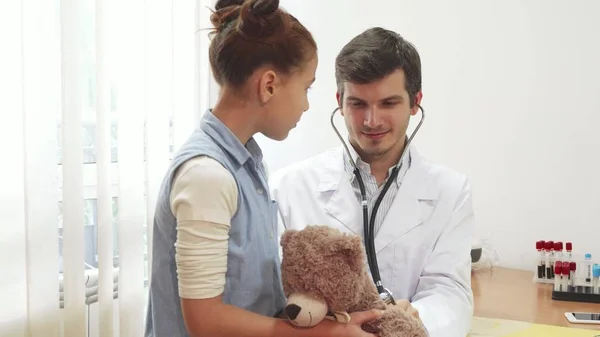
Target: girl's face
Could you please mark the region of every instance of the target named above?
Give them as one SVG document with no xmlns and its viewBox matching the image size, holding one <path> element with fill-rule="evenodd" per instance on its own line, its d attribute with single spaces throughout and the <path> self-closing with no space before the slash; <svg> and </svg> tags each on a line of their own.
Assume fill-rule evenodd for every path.
<svg viewBox="0 0 600 337">
<path fill-rule="evenodd" d="M 268 98 L 263 106 L 266 108 L 265 119 L 262 124 L 261 132 L 268 138 L 276 140 L 284 140 L 299 121 L 303 113 L 309 109 L 309 105 L 307 93 L 315 79 L 315 75 L 318 63 L 318 59 L 316 53 L 301 69 L 285 77 L 277 76 L 273 81 L 272 86 L 267 85 L 265 90 L 261 90 L 261 95 Z"/>
</svg>

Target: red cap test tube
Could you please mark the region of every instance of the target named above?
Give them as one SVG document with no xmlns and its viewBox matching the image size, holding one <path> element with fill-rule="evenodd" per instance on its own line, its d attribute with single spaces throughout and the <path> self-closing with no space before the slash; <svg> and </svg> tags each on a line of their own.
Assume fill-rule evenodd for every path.
<svg viewBox="0 0 600 337">
<path fill-rule="evenodd" d="M 538 279 L 545 279 L 546 277 L 546 271 L 545 254 L 544 249 L 545 245 L 545 241 L 537 241 L 536 244 L 536 249 L 540 254 L 537 267 L 538 268 L 537 273 L 537 275 Z"/>
<path fill-rule="evenodd" d="M 572 244 L 571 242 L 567 242 L 566 245 L 567 256 L 570 261 L 572 258 Z"/>
<path fill-rule="evenodd" d="M 556 261 L 554 265 L 554 277 L 555 275 L 554 282 L 554 291 L 561 291 L 562 281 L 561 275 L 562 273 L 562 262 L 560 261 Z"/>
<path fill-rule="evenodd" d="M 557 251 L 562 251 L 563 249 L 563 242 L 555 242 L 554 245 L 554 250 Z"/>
<path fill-rule="evenodd" d="M 563 262 L 562 265 L 562 275 L 568 276 L 570 273 L 570 263 L 568 262 Z"/>
<path fill-rule="evenodd" d="M 570 281 L 571 277 L 570 276 L 570 263 L 568 262 L 563 262 L 562 267 L 562 276 L 561 287 L 561 291 L 565 292 L 569 291 Z"/>
</svg>

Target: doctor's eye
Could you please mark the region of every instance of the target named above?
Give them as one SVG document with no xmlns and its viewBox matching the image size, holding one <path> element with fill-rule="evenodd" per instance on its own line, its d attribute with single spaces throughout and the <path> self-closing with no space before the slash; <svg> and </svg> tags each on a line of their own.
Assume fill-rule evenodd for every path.
<svg viewBox="0 0 600 337">
<path fill-rule="evenodd" d="M 353 101 L 354 102 L 349 102 L 350 107 L 355 108 L 362 108 L 366 106 L 367 105 L 363 102 Z"/>
<path fill-rule="evenodd" d="M 397 106 L 398 105 L 402 103 L 398 101 L 384 101 L 382 104 L 383 106 L 388 108 Z"/>
</svg>

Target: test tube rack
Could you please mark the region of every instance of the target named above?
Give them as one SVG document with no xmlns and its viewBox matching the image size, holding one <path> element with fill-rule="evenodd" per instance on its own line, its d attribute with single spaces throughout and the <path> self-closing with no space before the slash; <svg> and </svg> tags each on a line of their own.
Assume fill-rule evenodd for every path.
<svg viewBox="0 0 600 337">
<path fill-rule="evenodd" d="M 563 301 L 594 303 L 600 303 L 600 266 L 592 262 L 589 254 L 586 259 L 582 254 L 572 254 L 572 244 L 568 243 L 568 251 L 566 254 L 562 252 L 562 243 L 556 243 L 551 245 L 554 249 L 549 249 L 550 245 L 536 242 L 536 248 L 539 254 L 541 250 L 552 251 L 551 256 L 546 253 L 544 263 L 540 266 L 540 255 L 536 260 L 533 281 L 537 283 L 549 284 L 553 285 L 552 300 Z"/>
<path fill-rule="evenodd" d="M 552 300 L 563 301 L 575 302 L 594 303 L 600 303 L 600 295 L 596 294 L 580 293 L 572 292 L 552 291 Z"/>
<path fill-rule="evenodd" d="M 588 282 L 587 276 L 583 273 L 578 274 L 574 273 L 570 273 L 569 262 L 564 266 L 562 262 L 558 262 L 556 266 L 556 273 L 553 287 L 552 296 L 552 300 L 593 303 L 600 303 L 600 280 L 597 275 L 592 275 Z"/>
</svg>

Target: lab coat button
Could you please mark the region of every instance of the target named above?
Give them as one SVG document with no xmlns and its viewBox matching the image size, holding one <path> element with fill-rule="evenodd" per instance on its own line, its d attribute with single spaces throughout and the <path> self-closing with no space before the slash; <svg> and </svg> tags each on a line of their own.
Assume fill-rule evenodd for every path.
<svg viewBox="0 0 600 337">
<path fill-rule="evenodd" d="M 262 195 L 263 193 L 263 189 L 261 188 L 259 188 L 256 190 L 258 194 Z"/>
</svg>

